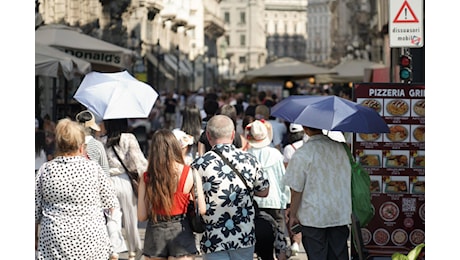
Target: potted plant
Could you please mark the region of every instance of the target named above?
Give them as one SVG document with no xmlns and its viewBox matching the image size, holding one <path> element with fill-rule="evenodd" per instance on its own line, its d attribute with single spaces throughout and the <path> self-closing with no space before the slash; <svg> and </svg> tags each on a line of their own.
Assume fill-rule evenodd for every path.
<svg viewBox="0 0 460 260">
<path fill-rule="evenodd" d="M 424 243 L 418 245 L 407 254 L 407 256 L 398 252 L 394 253 L 391 258 L 393 260 L 416 260 L 425 245 Z"/>
</svg>

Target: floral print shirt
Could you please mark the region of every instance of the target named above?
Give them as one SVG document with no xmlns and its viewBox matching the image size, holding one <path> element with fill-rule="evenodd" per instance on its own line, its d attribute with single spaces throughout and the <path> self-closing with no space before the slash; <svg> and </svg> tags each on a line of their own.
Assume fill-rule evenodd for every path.
<svg viewBox="0 0 460 260">
<path fill-rule="evenodd" d="M 261 165 L 253 155 L 247 152 L 237 149 L 233 144 L 217 144 L 212 150 L 207 152 L 201 157 L 194 160 L 191 166 L 198 171 L 202 177 L 203 187 L 207 208 L 206 214 L 202 216 L 206 226 L 206 229 L 202 236 L 201 243 L 201 249 L 204 254 L 227 250 L 232 250 L 250 247 L 255 245 L 255 210 L 253 204 L 254 191 L 263 191 L 269 187 L 269 183 L 267 178 L 263 172 Z M 246 180 L 249 190 L 245 186 L 243 182 L 233 170 L 213 150 L 218 149 L 240 172 Z"/>
</svg>

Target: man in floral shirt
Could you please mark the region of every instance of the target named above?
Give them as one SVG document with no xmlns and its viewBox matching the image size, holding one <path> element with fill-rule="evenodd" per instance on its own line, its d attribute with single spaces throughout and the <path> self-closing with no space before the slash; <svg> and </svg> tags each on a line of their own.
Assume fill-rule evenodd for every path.
<svg viewBox="0 0 460 260">
<path fill-rule="evenodd" d="M 207 207 L 207 211 L 203 218 L 206 225 L 206 231 L 202 234 L 201 245 L 204 260 L 247 259 L 253 259 L 255 240 L 255 210 L 253 204 L 253 196 L 264 197 L 268 195 L 269 187 L 268 178 L 264 175 L 261 165 L 254 156 L 235 147 L 232 143 L 235 133 L 233 122 L 227 115 L 215 115 L 207 122 L 206 133 L 209 141 L 213 148 L 194 161 L 191 166 L 197 170 L 202 177 L 203 186 Z M 248 187 L 224 160 L 216 152 L 220 152 L 244 177 Z"/>
</svg>

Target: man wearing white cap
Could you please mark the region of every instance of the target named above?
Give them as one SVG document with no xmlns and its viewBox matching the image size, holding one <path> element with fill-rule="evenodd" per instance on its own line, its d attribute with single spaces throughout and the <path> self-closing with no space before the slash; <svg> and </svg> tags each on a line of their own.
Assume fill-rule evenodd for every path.
<svg viewBox="0 0 460 260">
<path fill-rule="evenodd" d="M 283 149 L 283 155 L 284 159 L 283 161 L 286 168 L 295 151 L 301 147 L 304 143 L 304 141 L 309 137 L 305 133 L 302 125 L 293 123 L 289 124 L 289 132 L 287 138 L 287 143 Z M 301 234 L 300 232 L 296 234 L 290 233 L 291 251 L 294 256 L 300 251 Z M 290 212 L 289 206 L 286 211 L 286 215 L 289 216 Z"/>
</svg>

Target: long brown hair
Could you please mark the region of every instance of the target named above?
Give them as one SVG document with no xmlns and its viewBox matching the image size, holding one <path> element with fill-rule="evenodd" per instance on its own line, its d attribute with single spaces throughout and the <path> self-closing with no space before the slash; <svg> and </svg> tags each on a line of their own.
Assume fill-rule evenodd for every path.
<svg viewBox="0 0 460 260">
<path fill-rule="evenodd" d="M 169 216 L 173 206 L 174 197 L 179 179 L 177 174 L 176 163 L 184 165 L 184 161 L 181 148 L 179 143 L 172 131 L 165 129 L 159 129 L 152 136 L 151 143 L 149 151 L 147 172 L 148 180 L 146 184 L 147 200 L 151 206 L 151 210 L 150 215 L 153 221 L 156 222 L 159 209 L 163 209 Z"/>
</svg>

